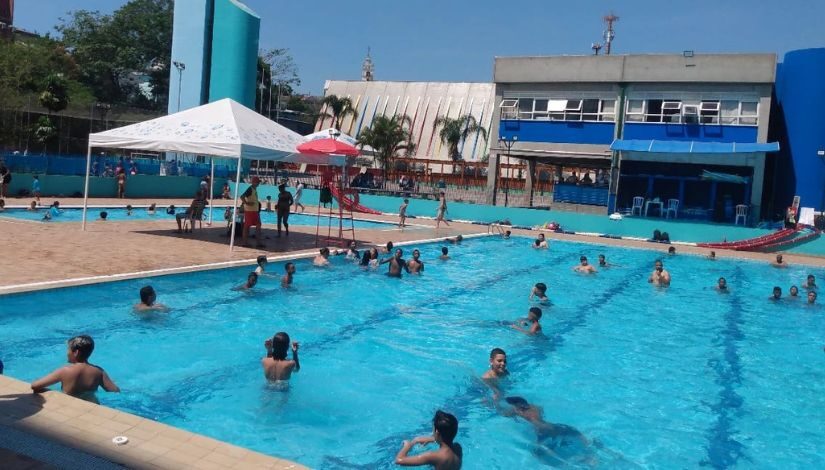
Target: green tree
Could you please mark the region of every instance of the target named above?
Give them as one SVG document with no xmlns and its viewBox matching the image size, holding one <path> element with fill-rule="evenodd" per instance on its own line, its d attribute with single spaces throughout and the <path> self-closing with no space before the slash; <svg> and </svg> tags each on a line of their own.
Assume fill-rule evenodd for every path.
<svg viewBox="0 0 825 470">
<path fill-rule="evenodd" d="M 34 136 L 37 142 L 44 146 L 44 154 L 47 149 L 48 145 L 57 135 L 57 129 L 48 116 L 41 116 L 36 123 L 33 130 Z"/>
<path fill-rule="evenodd" d="M 96 11 L 80 10 L 71 12 L 68 19 L 61 19 L 62 23 L 56 27 L 62 41 L 70 50 L 79 67 L 81 80 L 92 88 L 98 100 L 114 103 L 123 103 L 140 99 L 138 90 L 125 80 L 131 72 L 148 73 L 153 91 L 155 107 L 162 108 L 168 99 L 168 75 L 172 38 L 173 0 L 131 0 L 109 16 Z"/>
<path fill-rule="evenodd" d="M 344 118 L 349 115 L 355 119 L 358 117 L 358 113 L 356 109 L 354 109 L 353 104 L 350 98 L 343 97 L 339 97 L 335 95 L 329 95 L 323 99 L 322 104 L 326 105 L 326 110 L 324 115 L 332 117 L 334 128 L 340 130 L 341 125 Z"/>
<path fill-rule="evenodd" d="M 281 96 L 280 105 L 282 109 L 293 94 L 295 87 L 300 86 L 301 81 L 298 75 L 298 68 L 288 49 L 284 48 L 276 48 L 263 51 L 258 57 L 257 74 L 258 92 L 256 98 L 256 107 L 262 114 L 266 114 L 269 110 L 278 106 L 278 92 Z"/>
<path fill-rule="evenodd" d="M 485 141 L 488 135 L 487 130 L 479 125 L 473 116 L 468 114 L 458 118 L 450 118 L 446 116 L 442 116 L 436 119 L 433 126 L 434 131 L 440 127 L 439 137 L 442 143 L 447 145 L 450 158 L 454 161 L 460 161 L 462 158 L 459 149 L 461 142 L 466 141 L 471 134 L 478 133 Z"/>
<path fill-rule="evenodd" d="M 388 117 L 383 115 L 375 118 L 369 127 L 362 130 L 358 139 L 358 143 L 361 148 L 368 146 L 372 147 L 376 162 L 382 170 L 383 180 L 386 180 L 386 174 L 394 157 L 403 149 L 408 154 L 414 151 L 415 147 L 413 143 L 410 130 L 411 120 L 408 116 L 398 116 Z"/>
<path fill-rule="evenodd" d="M 59 112 L 67 108 L 70 99 L 67 80 L 60 74 L 51 74 L 46 79 L 45 90 L 40 94 L 39 99 L 42 106 L 49 110 L 49 114 Z"/>
</svg>

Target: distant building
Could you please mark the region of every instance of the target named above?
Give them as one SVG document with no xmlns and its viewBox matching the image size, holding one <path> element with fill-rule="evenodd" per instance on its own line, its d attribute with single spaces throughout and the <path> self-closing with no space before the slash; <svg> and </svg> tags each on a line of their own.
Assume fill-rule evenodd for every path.
<svg viewBox="0 0 825 470">
<path fill-rule="evenodd" d="M 362 65 L 362 81 L 374 81 L 374 65 L 372 60 L 370 56 L 370 50 L 368 47 L 367 55 Z"/>
<path fill-rule="evenodd" d="M 168 112 L 172 113 L 229 97 L 250 108 L 254 108 L 257 82 L 257 58 L 259 43 L 260 17 L 238 0 L 176 0 L 174 7 L 173 43 L 171 55 Z"/>
<path fill-rule="evenodd" d="M 14 0 L 0 0 L 0 24 L 9 27 L 13 26 L 14 8 Z"/>
</svg>

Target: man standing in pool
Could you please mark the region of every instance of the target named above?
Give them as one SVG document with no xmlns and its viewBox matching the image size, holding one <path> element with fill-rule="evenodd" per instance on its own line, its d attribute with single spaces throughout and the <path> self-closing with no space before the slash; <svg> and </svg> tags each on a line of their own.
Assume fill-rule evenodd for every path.
<svg viewBox="0 0 825 470">
<path fill-rule="evenodd" d="M 573 270 L 580 273 L 588 274 L 592 274 L 597 272 L 593 266 L 589 264 L 586 256 L 580 256 L 580 265 L 574 266 Z"/>
<path fill-rule="evenodd" d="M 719 293 L 729 293 L 729 290 L 727 286 L 726 280 L 723 276 L 718 279 L 718 283 L 716 289 Z"/>
<path fill-rule="evenodd" d="M 380 264 L 390 263 L 389 264 L 387 276 L 401 278 L 402 276 L 402 269 L 409 273 L 410 273 L 410 269 L 406 261 L 402 257 L 404 252 L 400 249 L 396 249 L 395 253 L 393 257 L 382 260 Z"/>
<path fill-rule="evenodd" d="M 806 279 L 806 281 L 803 285 L 803 288 L 807 290 L 816 290 L 817 288 L 815 277 L 813 274 L 809 274 Z"/>
<path fill-rule="evenodd" d="M 95 392 L 100 387 L 109 392 L 120 392 L 118 386 L 111 380 L 106 372 L 100 367 L 89 363 L 88 359 L 94 350 L 94 341 L 89 335 L 80 335 L 70 339 L 67 344 L 67 358 L 70 365 L 59 368 L 43 378 L 32 382 L 31 387 L 34 393 L 41 393 L 47 391 L 47 387 L 60 382 L 62 391 L 66 394 L 97 403 Z"/>
<path fill-rule="evenodd" d="M 653 284 L 659 287 L 669 287 L 671 281 L 671 277 L 668 271 L 663 268 L 663 264 L 661 260 L 655 260 L 654 270 L 649 277 L 648 282 Z"/>
<path fill-rule="evenodd" d="M 544 249 L 548 248 L 548 244 L 545 237 L 544 233 L 539 233 L 538 238 L 534 241 L 533 248 L 540 249 Z"/>
<path fill-rule="evenodd" d="M 782 291 L 780 287 L 779 286 L 775 286 L 772 291 L 772 294 L 769 298 L 769 300 L 774 301 L 780 301 L 782 298 Z"/>
<path fill-rule="evenodd" d="M 812 305 L 816 303 L 817 293 L 812 290 L 808 292 L 807 296 L 807 300 L 808 304 Z"/>
<path fill-rule="evenodd" d="M 421 436 L 408 441 L 403 441 L 402 448 L 398 453 L 395 460 L 396 465 L 407 466 L 430 466 L 436 470 L 461 470 L 463 451 L 460 444 L 454 442 L 458 427 L 458 420 L 451 414 L 438 410 L 433 419 L 433 432 L 431 436 Z M 424 445 L 435 442 L 439 447 L 438 451 L 428 452 L 411 457 L 407 455 L 415 445 Z"/>
<path fill-rule="evenodd" d="M 156 302 L 156 298 L 157 296 L 155 291 L 151 285 L 147 285 L 140 289 L 140 296 L 141 302 L 134 306 L 134 310 L 138 312 L 154 311 L 165 312 L 169 310 L 165 305 Z"/>
<path fill-rule="evenodd" d="M 248 235 L 250 227 L 256 226 L 256 235 L 258 240 L 257 247 L 264 247 L 261 241 L 263 237 L 261 229 L 260 208 L 260 202 L 258 198 L 257 189 L 260 183 L 260 177 L 254 176 L 251 181 L 250 187 L 244 192 L 240 198 L 243 204 L 244 214 L 244 221 L 242 235 L 242 245 L 248 246 Z"/>
<path fill-rule="evenodd" d="M 775 261 L 771 263 L 772 266 L 778 268 L 784 268 L 788 267 L 788 264 L 783 262 L 783 257 L 781 254 L 777 254 L 776 257 Z"/>
<path fill-rule="evenodd" d="M 285 264 L 285 274 L 281 279 L 281 283 L 282 287 L 287 288 L 291 287 L 293 281 L 293 277 L 296 270 L 294 263 L 289 262 Z"/>
<path fill-rule="evenodd" d="M 290 336 L 285 332 L 277 332 L 272 339 L 265 340 L 265 346 L 267 353 L 266 357 L 262 358 L 262 365 L 266 379 L 280 385 L 287 386 L 292 373 L 300 371 L 300 366 L 298 354 L 299 342 L 291 342 L 292 352 L 292 359 L 287 361 L 287 354 L 290 344 Z"/>
<path fill-rule="evenodd" d="M 420 259 L 420 251 L 414 248 L 412 257 L 413 256 L 411 261 L 407 263 L 409 270 L 410 274 L 419 274 L 423 273 L 424 269 L 424 263 Z"/>
</svg>

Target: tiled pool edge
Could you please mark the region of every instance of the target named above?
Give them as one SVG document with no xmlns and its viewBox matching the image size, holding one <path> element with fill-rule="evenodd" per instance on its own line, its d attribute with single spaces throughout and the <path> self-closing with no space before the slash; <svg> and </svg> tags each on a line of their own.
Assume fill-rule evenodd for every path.
<svg viewBox="0 0 825 470">
<path fill-rule="evenodd" d="M 41 438 L 52 441 L 129 468 L 144 469 L 176 469 L 180 468 L 215 469 L 229 468 L 240 469 L 286 469 L 295 470 L 309 468 L 296 463 L 266 455 L 100 405 L 93 404 L 55 391 L 38 394 L 31 393 L 29 384 L 6 376 L 0 376 L 0 428 L 7 427 Z M 126 436 L 129 440 L 125 445 L 116 445 L 111 440 L 116 436 Z"/>
</svg>

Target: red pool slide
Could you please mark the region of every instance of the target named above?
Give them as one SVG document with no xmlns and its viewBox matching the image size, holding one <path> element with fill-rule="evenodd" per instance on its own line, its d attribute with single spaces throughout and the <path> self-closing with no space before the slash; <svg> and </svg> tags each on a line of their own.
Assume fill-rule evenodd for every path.
<svg viewBox="0 0 825 470">
<path fill-rule="evenodd" d="M 812 227 L 802 226 L 795 228 L 785 228 L 772 233 L 749 239 L 732 242 L 710 243 L 698 243 L 697 246 L 708 248 L 728 249 L 739 251 L 774 251 L 804 243 L 820 236 L 820 231 Z"/>
<path fill-rule="evenodd" d="M 378 215 L 382 214 L 381 212 L 364 206 L 359 203 L 359 193 L 353 189 L 349 191 L 345 190 L 343 196 L 336 185 L 330 185 L 331 194 L 345 210 Z"/>
</svg>

